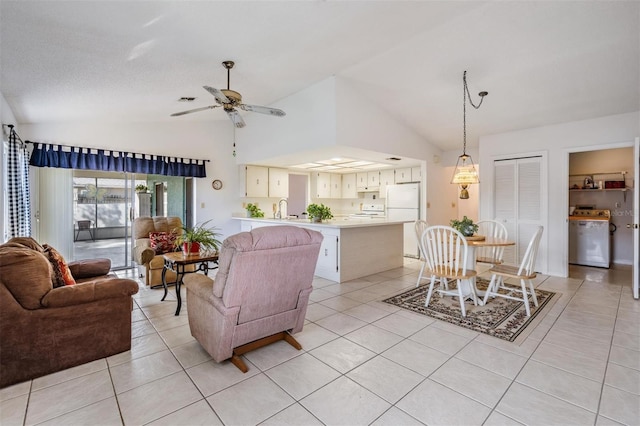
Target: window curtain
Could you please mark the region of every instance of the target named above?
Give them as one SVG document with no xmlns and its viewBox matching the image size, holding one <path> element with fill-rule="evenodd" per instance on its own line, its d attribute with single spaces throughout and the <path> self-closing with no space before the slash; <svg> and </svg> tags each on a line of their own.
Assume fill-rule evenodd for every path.
<svg viewBox="0 0 640 426">
<path fill-rule="evenodd" d="M 7 166 L 6 177 L 7 181 L 8 221 L 8 237 L 31 236 L 30 188 L 29 183 L 29 154 L 26 145 L 20 139 L 13 129 L 13 126 L 9 126 L 10 130 L 7 155 Z"/>
<path fill-rule="evenodd" d="M 26 141 L 34 146 L 29 165 L 39 167 L 47 167 L 72 169 L 138 173 L 185 177 L 206 177 L 205 160 L 199 160 L 143 154 L 76 147 L 67 147 L 62 145 L 46 144 Z"/>
</svg>

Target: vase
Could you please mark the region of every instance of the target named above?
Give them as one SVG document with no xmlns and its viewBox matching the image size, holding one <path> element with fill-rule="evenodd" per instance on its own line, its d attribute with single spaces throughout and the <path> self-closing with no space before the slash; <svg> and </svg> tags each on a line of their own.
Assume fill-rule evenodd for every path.
<svg viewBox="0 0 640 426">
<path fill-rule="evenodd" d="M 312 222 L 317 223 L 321 223 L 322 221 L 323 220 L 319 217 L 316 216 L 312 217 Z"/>
<path fill-rule="evenodd" d="M 474 232 L 474 228 L 471 226 L 466 226 L 461 229 L 461 233 L 465 236 L 468 237 L 473 236 Z"/>
<path fill-rule="evenodd" d="M 200 244 L 197 242 L 184 242 L 183 245 L 183 253 L 184 255 L 188 255 L 199 254 L 200 250 Z"/>
</svg>

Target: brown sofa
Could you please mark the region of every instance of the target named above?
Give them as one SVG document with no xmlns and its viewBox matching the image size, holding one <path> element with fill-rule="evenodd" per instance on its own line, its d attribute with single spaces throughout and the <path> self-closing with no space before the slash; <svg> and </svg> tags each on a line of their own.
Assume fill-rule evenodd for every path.
<svg viewBox="0 0 640 426">
<path fill-rule="evenodd" d="M 138 284 L 133 280 L 121 279 L 109 274 L 110 259 L 101 259 L 70 262 L 69 267 L 77 284 L 53 288 L 51 265 L 41 246 L 32 238 L 15 238 L 0 246 L 0 388 L 129 350 L 131 346 L 131 325 L 132 295 L 138 292 Z"/>
<path fill-rule="evenodd" d="M 132 232 L 134 240 L 132 253 L 133 259 L 139 266 L 140 277 L 144 275 L 146 285 L 153 286 L 162 284 L 162 273 L 164 262 L 162 255 L 156 255 L 155 251 L 151 249 L 149 236 L 150 232 L 181 232 L 182 222 L 180 217 L 171 217 L 156 216 L 152 217 L 139 217 L 134 219 Z M 166 282 L 174 282 L 176 278 L 175 272 L 168 270 L 166 276 Z"/>
</svg>

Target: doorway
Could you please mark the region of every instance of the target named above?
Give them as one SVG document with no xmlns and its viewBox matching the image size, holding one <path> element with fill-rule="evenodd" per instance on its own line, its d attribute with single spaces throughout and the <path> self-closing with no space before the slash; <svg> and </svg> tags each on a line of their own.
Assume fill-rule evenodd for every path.
<svg viewBox="0 0 640 426">
<path fill-rule="evenodd" d="M 292 215 L 296 215 L 303 218 L 306 214 L 306 210 L 308 201 L 309 185 L 309 175 L 289 173 L 289 194 L 287 210 L 287 214 Z"/>
<path fill-rule="evenodd" d="M 611 267 L 615 265 L 632 265 L 634 260 L 633 231 L 625 225 L 633 221 L 633 206 L 634 200 L 633 191 L 634 157 L 633 146 L 618 148 L 606 148 L 569 153 L 568 206 L 569 217 L 576 217 L 575 207 L 588 206 L 593 209 L 610 211 L 609 253 L 609 263 Z M 569 261 L 575 260 L 571 253 L 576 251 L 576 242 L 569 239 Z M 577 219 L 569 223 L 575 225 Z"/>
<path fill-rule="evenodd" d="M 131 227 L 132 213 L 136 208 L 136 199 L 134 195 L 134 188 L 140 184 L 146 184 L 146 180 L 139 178 L 134 174 L 126 173 L 74 170 L 72 179 L 73 185 L 73 260 L 78 260 L 96 258 L 110 258 L 113 269 L 121 269 L 131 267 L 128 241 L 131 234 Z"/>
</svg>

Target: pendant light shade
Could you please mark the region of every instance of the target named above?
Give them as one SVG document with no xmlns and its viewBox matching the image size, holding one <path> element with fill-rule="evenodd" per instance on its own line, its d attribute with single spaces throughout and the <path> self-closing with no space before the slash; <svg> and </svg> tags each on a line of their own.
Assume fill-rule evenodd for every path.
<svg viewBox="0 0 640 426">
<path fill-rule="evenodd" d="M 463 153 L 458 158 L 451 183 L 459 185 L 461 189 L 459 198 L 464 199 L 469 199 L 469 194 L 467 188 L 469 184 L 475 184 L 479 183 L 479 177 L 471 156 L 466 154 L 466 100 L 468 96 L 471 104 L 475 109 L 479 108 L 484 98 L 489 93 L 485 91 L 479 93 L 480 101 L 477 107 L 473 102 L 469 94 L 466 79 L 466 71 L 464 71 L 463 78 Z"/>
</svg>

